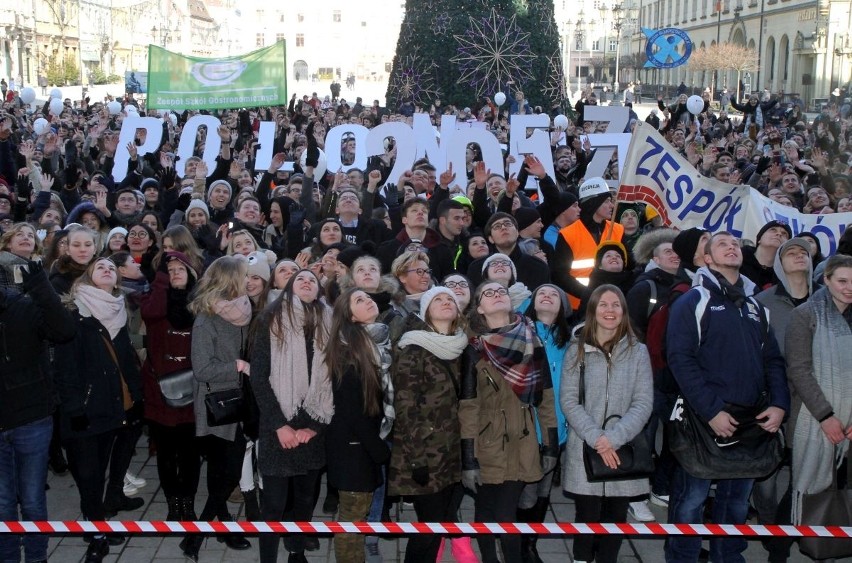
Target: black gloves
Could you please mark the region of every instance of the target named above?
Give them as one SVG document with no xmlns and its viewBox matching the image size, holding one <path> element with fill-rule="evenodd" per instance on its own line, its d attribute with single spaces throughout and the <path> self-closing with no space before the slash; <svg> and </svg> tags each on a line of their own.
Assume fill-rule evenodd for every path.
<svg viewBox="0 0 852 563">
<path fill-rule="evenodd" d="M 418 485 L 422 486 L 426 486 L 429 481 L 429 472 L 428 467 L 424 466 L 413 468 L 412 473 L 412 478 Z"/>
<path fill-rule="evenodd" d="M 192 197 L 192 193 L 185 193 L 178 196 L 176 207 L 177 209 L 185 213 L 191 201 Z"/>
<path fill-rule="evenodd" d="M 70 421 L 71 429 L 76 432 L 81 432 L 86 431 L 89 427 L 90 423 L 88 418 L 86 414 L 80 414 L 82 415 L 71 416 Z"/>
<path fill-rule="evenodd" d="M 306 129 L 307 144 L 306 153 L 306 167 L 315 167 L 318 165 L 319 155 L 319 150 L 314 133 L 314 122 L 311 122 Z"/>
<path fill-rule="evenodd" d="M 144 414 L 144 403 L 140 400 L 136 400 L 131 408 L 125 411 L 126 421 L 127 419 L 128 424 L 133 425 L 140 423 L 142 421 Z"/>
<path fill-rule="evenodd" d="M 23 288 L 25 292 L 32 288 L 35 285 L 46 278 L 46 276 L 43 265 L 41 261 L 28 261 L 27 265 L 21 268 L 21 273 L 23 285 Z"/>
<path fill-rule="evenodd" d="M 393 183 L 386 183 L 385 186 L 385 200 L 388 206 L 391 207 L 400 206 L 400 193 L 399 189 L 397 185 Z"/>
</svg>

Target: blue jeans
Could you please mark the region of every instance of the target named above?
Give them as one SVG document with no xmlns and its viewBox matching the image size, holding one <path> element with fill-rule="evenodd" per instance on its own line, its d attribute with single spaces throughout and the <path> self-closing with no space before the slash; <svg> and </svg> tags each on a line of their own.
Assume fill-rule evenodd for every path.
<svg viewBox="0 0 852 563">
<path fill-rule="evenodd" d="M 0 432 L 0 521 L 18 521 L 18 502 L 20 501 L 22 519 L 29 521 L 42 521 L 48 519 L 45 490 L 50 442 L 53 430 L 53 421 L 51 416 L 19 427 Z M 26 561 L 47 560 L 48 536 L 44 534 L 19 536 L 2 534 L 0 538 L 0 560 L 5 563 L 20 561 L 22 543 L 25 550 Z"/>
<path fill-rule="evenodd" d="M 668 519 L 669 523 L 687 523 L 698 524 L 703 523 L 703 511 L 705 502 L 709 493 L 712 481 L 693 477 L 678 466 L 675 470 L 671 486 Z M 716 490 L 712 516 L 714 524 L 742 524 L 746 522 L 748 510 L 748 501 L 754 481 L 753 479 L 716 480 Z M 689 536 L 671 536 L 666 540 L 665 553 L 667 563 L 679 563 L 696 562 L 701 548 L 702 538 Z M 744 563 L 743 551 L 747 548 L 747 540 L 736 537 L 721 539 L 710 539 L 710 561 L 714 563 Z"/>
</svg>

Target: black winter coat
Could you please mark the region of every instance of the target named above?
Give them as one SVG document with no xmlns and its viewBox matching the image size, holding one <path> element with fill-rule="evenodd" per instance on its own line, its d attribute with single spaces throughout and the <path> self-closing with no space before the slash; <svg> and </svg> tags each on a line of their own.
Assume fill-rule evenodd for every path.
<svg viewBox="0 0 852 563">
<path fill-rule="evenodd" d="M 67 438 L 91 436 L 119 428 L 128 423 L 124 406 L 121 381 L 122 375 L 134 403 L 142 401 L 143 393 L 138 358 L 131 344 L 127 327 L 123 327 L 111 342 L 118 364 L 113 359 L 104 339 L 111 339 L 108 330 L 94 317 L 83 317 L 77 310 L 72 313 L 76 332 L 73 339 L 56 347 L 55 356 L 57 386 L 61 400 L 60 416 L 62 437 Z M 71 429 L 70 418 L 85 415 L 90 423 L 87 429 L 78 432 Z"/>
<path fill-rule="evenodd" d="M 335 412 L 327 429 L 326 442 L 326 450 L 329 484 L 343 491 L 360 492 L 373 492 L 383 481 L 381 466 L 389 461 L 390 453 L 389 448 L 379 435 L 382 418 L 381 412 L 375 416 L 368 416 L 364 413 L 363 392 L 360 378 L 356 375 L 354 367 L 350 366 L 339 382 L 334 380 L 332 386 Z"/>
<path fill-rule="evenodd" d="M 25 294 L 12 289 L 0 289 L 0 432 L 51 416 L 57 405 L 56 394 L 50 372 L 47 342 L 59 342 L 73 338 L 74 326 L 71 316 L 51 286 L 44 272 L 23 284 Z"/>
</svg>

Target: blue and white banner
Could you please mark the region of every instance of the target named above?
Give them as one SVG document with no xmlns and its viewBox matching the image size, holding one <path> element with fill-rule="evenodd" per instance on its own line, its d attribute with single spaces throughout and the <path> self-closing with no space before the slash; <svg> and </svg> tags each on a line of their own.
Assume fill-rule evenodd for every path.
<svg viewBox="0 0 852 563">
<path fill-rule="evenodd" d="M 645 123 L 639 123 L 633 134 L 623 168 L 618 195 L 619 201 L 640 201 L 652 206 L 662 217 L 664 225 L 683 230 L 698 226 L 711 231 L 729 231 L 735 236 L 753 241 L 761 227 L 770 220 L 778 220 L 789 224 L 794 235 L 808 230 L 819 238 L 822 251 L 826 255 L 835 253 L 839 239 L 852 219 L 852 213 L 818 214 L 804 214 L 793 208 L 776 203 L 749 186 L 734 186 L 703 176 L 651 126 Z"/>
</svg>

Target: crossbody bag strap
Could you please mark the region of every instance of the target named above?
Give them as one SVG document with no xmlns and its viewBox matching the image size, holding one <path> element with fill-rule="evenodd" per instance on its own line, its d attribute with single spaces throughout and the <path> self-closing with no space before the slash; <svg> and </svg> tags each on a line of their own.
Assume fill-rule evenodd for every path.
<svg viewBox="0 0 852 563">
<path fill-rule="evenodd" d="M 125 411 L 129 409 L 133 406 L 134 402 L 129 391 L 129 388 L 126 382 L 120 362 L 118 360 L 117 355 L 111 341 L 102 333 L 100 335 L 119 373 L 122 393 L 123 407 Z"/>
</svg>

